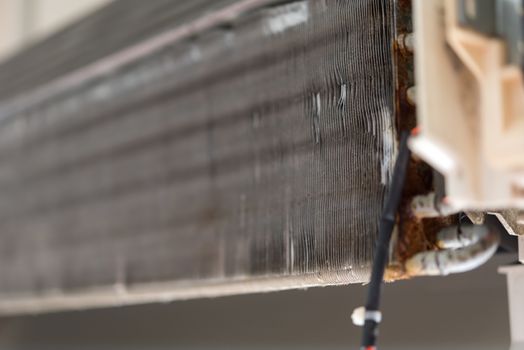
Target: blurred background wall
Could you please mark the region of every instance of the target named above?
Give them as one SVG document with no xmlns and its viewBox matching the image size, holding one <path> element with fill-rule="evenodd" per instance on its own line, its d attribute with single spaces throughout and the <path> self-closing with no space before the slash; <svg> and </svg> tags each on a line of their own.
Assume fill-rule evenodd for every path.
<svg viewBox="0 0 524 350">
<path fill-rule="evenodd" d="M 348 287 L 338 287 L 200 300 L 144 306 L 6 318 L 0 320 L 0 349 L 245 349 L 358 349 L 360 329 L 353 326 L 350 317 L 352 309 L 364 303 L 366 288 L 357 285 Z M 515 260 L 515 255 L 500 255 L 483 268 L 472 273 L 444 278 L 429 278 L 386 285 L 384 299 L 384 321 L 381 331 L 380 341 L 384 349 L 509 349 L 509 330 L 505 278 L 497 273 L 497 267 Z M 0 60 L 17 50 L 98 8 L 112 0 L 0 0 Z"/>
<path fill-rule="evenodd" d="M 0 0 L 0 60 L 17 50 L 33 41 L 43 37 L 57 30 L 71 22 L 110 2 L 112 0 Z"/>
</svg>

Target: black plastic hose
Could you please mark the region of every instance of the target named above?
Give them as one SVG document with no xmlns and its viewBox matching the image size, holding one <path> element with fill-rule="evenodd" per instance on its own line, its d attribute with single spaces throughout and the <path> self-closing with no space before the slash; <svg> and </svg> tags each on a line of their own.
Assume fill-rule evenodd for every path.
<svg viewBox="0 0 524 350">
<path fill-rule="evenodd" d="M 398 155 L 394 169 L 391 185 L 379 227 L 379 233 L 377 242 L 366 304 L 366 312 L 371 314 L 375 312 L 379 311 L 381 290 L 385 268 L 388 260 L 389 245 L 392 233 L 396 220 L 396 215 L 401 198 L 406 176 L 408 164 L 411 153 L 407 144 L 409 136 L 409 132 L 403 132 L 401 136 Z M 363 328 L 362 349 L 368 350 L 375 348 L 378 331 L 378 320 L 367 317 Z"/>
</svg>

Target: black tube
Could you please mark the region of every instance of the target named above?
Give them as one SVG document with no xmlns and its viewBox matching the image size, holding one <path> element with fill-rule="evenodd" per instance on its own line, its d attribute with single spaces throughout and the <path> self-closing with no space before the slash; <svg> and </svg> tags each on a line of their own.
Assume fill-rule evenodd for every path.
<svg viewBox="0 0 524 350">
<path fill-rule="evenodd" d="M 399 148 L 399 152 L 394 169 L 390 190 L 383 212 L 379 228 L 379 232 L 369 286 L 366 307 L 366 311 L 379 311 L 381 288 L 385 269 L 388 259 L 388 251 L 392 233 L 396 220 L 396 215 L 401 198 L 406 176 L 409 159 L 411 153 L 407 145 L 409 133 L 402 132 Z M 376 346 L 376 340 L 378 332 L 378 322 L 371 320 L 365 320 L 363 331 L 362 344 L 362 349 L 368 349 Z"/>
</svg>

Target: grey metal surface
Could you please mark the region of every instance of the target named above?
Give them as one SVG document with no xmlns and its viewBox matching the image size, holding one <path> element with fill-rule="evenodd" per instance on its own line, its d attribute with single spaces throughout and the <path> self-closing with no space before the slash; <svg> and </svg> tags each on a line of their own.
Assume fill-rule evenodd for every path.
<svg viewBox="0 0 524 350">
<path fill-rule="evenodd" d="M 361 282 L 367 279 L 378 221 L 396 150 L 394 119 L 390 28 L 392 16 L 390 2 L 377 0 L 341 1 L 315 0 L 273 4 L 264 0 L 129 2 L 123 0 L 0 66 L 0 241 L 0 313 L 34 312 L 70 308 L 81 308 L 313 286 Z M 96 19 L 104 18 L 110 25 L 101 31 Z M 194 15 L 184 16 L 183 6 L 190 6 Z M 181 20 L 159 20 L 168 13 Z"/>
<path fill-rule="evenodd" d="M 351 324 L 350 313 L 365 300 L 367 286 L 354 285 L 347 287 L 314 288 L 307 291 L 294 291 L 257 295 L 247 295 L 209 300 L 194 300 L 169 304 L 139 306 L 33 316 L 2 318 L 0 330 L 0 348 L 12 350 L 180 350 L 318 350 L 337 350 L 358 349 L 361 328 Z M 440 350 L 444 349 L 477 350 L 508 350 L 510 346 L 509 318 L 505 276 L 497 274 L 497 267 L 514 261 L 515 255 L 499 254 L 479 269 L 469 273 L 441 278 L 423 278 L 386 285 L 381 306 L 386 319 L 380 326 L 380 348 L 391 350 Z"/>
</svg>

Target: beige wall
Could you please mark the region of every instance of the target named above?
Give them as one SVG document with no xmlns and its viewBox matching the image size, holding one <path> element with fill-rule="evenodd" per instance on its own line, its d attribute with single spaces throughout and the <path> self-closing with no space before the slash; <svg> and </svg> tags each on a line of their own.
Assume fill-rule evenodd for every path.
<svg viewBox="0 0 524 350">
<path fill-rule="evenodd" d="M 25 0 L 0 0 L 0 56 L 5 55 L 6 53 L 11 51 L 24 41 L 23 24 L 21 20 L 23 16 L 23 11 L 22 11 Z"/>
<path fill-rule="evenodd" d="M 5 57 L 32 41 L 47 35 L 66 25 L 72 21 L 108 3 L 113 0 L 0 0 L 0 59 Z"/>
</svg>

